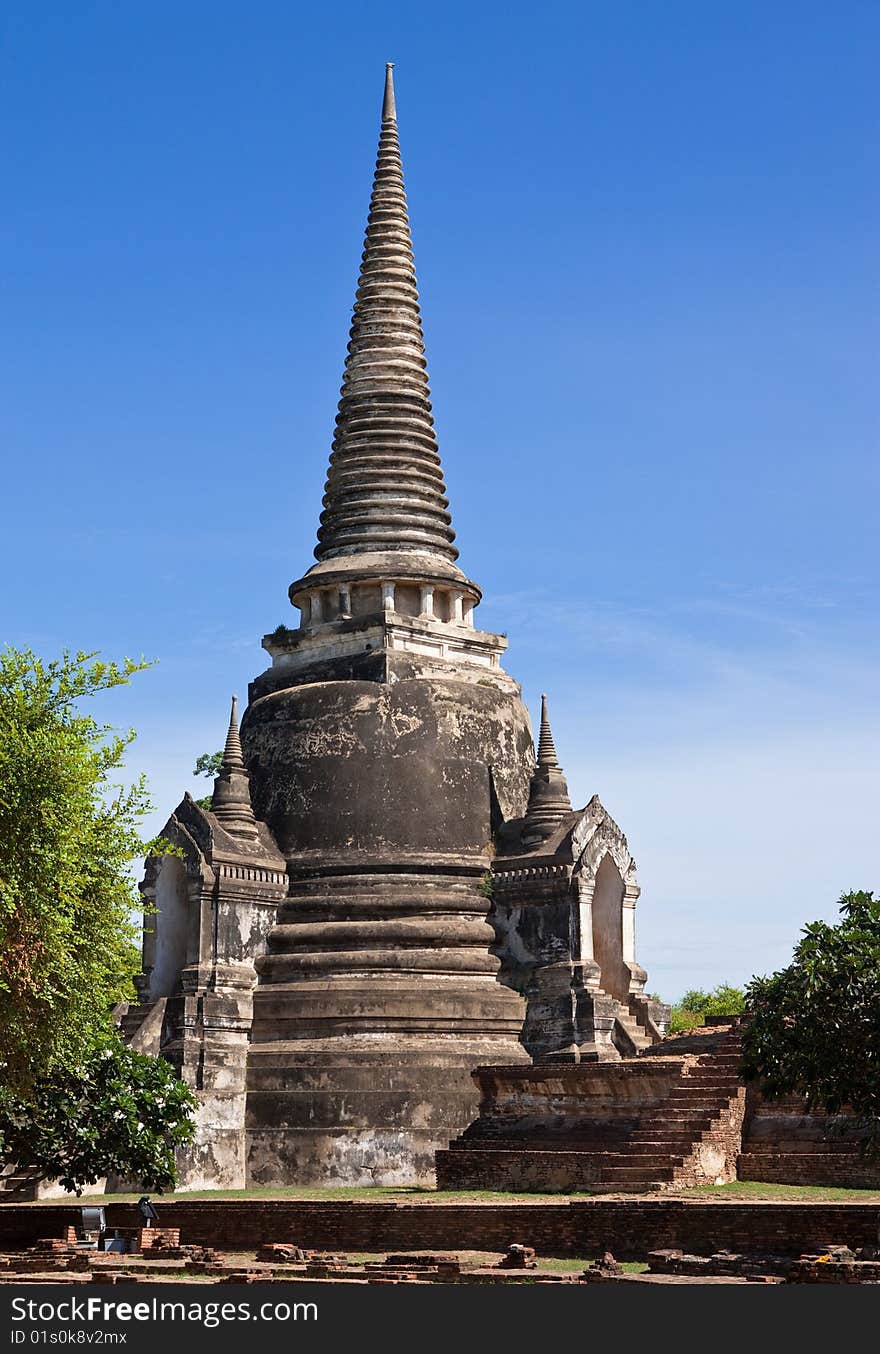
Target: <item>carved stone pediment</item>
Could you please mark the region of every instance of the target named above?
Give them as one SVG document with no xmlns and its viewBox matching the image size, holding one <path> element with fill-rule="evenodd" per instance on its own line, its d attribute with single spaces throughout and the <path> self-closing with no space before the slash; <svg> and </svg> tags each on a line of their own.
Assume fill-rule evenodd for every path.
<svg viewBox="0 0 880 1354">
<path fill-rule="evenodd" d="M 629 850 L 625 835 L 601 803 L 598 795 L 594 795 L 582 812 L 571 832 L 571 847 L 575 875 L 593 880 L 605 856 L 611 857 L 628 891 L 637 890 L 636 863 Z"/>
</svg>

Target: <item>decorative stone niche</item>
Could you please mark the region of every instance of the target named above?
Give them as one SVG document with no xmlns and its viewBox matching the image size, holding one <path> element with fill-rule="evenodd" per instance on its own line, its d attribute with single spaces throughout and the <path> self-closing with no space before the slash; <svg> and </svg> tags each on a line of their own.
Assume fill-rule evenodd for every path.
<svg viewBox="0 0 880 1354">
<path fill-rule="evenodd" d="M 352 600 L 352 614 L 356 616 L 368 615 L 382 610 L 382 594 L 381 585 L 377 583 L 358 583 L 353 586 L 351 594 Z"/>
</svg>

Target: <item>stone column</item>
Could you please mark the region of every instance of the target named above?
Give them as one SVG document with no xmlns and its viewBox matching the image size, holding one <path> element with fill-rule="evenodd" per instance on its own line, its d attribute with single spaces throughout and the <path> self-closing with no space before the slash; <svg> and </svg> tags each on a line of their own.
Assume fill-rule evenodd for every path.
<svg viewBox="0 0 880 1354">
<path fill-rule="evenodd" d="M 420 591 L 420 616 L 423 618 L 433 618 L 434 614 L 434 589 L 432 585 L 422 585 Z"/>
<path fill-rule="evenodd" d="M 341 618 L 348 618 L 351 614 L 351 593 L 350 584 L 340 584 L 339 591 L 339 614 Z"/>
<path fill-rule="evenodd" d="M 395 584 L 392 582 L 382 582 L 382 598 L 383 608 L 386 612 L 395 610 Z"/>
<path fill-rule="evenodd" d="M 576 879 L 577 897 L 573 905 L 576 909 L 576 919 L 577 953 L 573 955 L 573 960 L 581 966 L 585 987 L 598 990 L 600 983 L 600 970 L 594 956 L 592 906 L 596 880 L 580 876 Z"/>
<path fill-rule="evenodd" d="M 146 880 L 139 886 L 144 905 L 144 922 L 142 944 L 142 970 L 144 975 L 151 974 L 155 965 L 157 942 L 155 907 L 156 907 L 156 876 L 158 869 L 157 858 L 148 857 L 146 867 Z M 139 1000 L 146 1000 L 150 985 L 147 984 L 144 996 L 139 992 Z M 148 923 L 147 917 L 152 914 Z"/>
<path fill-rule="evenodd" d="M 622 903 L 622 958 L 625 970 L 630 973 L 629 992 L 635 994 L 642 994 L 647 976 L 646 972 L 637 962 L 635 956 L 635 906 L 640 893 L 639 886 L 630 884 L 625 887 Z"/>
<path fill-rule="evenodd" d="M 454 589 L 450 594 L 452 605 L 452 614 L 451 619 L 453 623 L 462 624 L 463 620 L 462 599 L 462 593 Z"/>
<path fill-rule="evenodd" d="M 473 615 L 474 609 L 474 604 L 472 599 L 465 599 L 463 606 L 463 620 L 465 625 L 470 628 L 474 628 L 474 619 Z"/>
<path fill-rule="evenodd" d="M 317 623 L 321 621 L 323 614 L 323 600 L 321 592 L 317 590 L 310 595 L 310 615 L 309 619 L 311 624 Z"/>
</svg>

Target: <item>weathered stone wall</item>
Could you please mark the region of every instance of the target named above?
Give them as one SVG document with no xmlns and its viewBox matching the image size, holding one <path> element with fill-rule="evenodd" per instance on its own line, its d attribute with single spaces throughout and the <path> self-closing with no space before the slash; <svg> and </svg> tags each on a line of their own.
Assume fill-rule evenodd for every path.
<svg viewBox="0 0 880 1354">
<path fill-rule="evenodd" d="M 433 1152 L 466 1127 L 477 1107 L 470 1071 L 480 1062 L 526 1060 L 519 1038 L 525 1009 L 523 999 L 501 980 L 481 877 L 488 868 L 493 833 L 503 818 L 523 811 L 532 761 L 530 725 L 516 684 L 502 672 L 486 678 L 447 662 L 445 676 L 428 675 L 413 654 L 362 655 L 358 677 L 348 673 L 354 660 L 343 659 L 344 679 L 331 662 L 282 686 L 283 661 L 254 683 L 242 733 L 255 810 L 271 827 L 288 860 L 290 889 L 260 960 L 248 1065 L 248 1178 L 251 1183 L 371 1184 L 433 1183 Z"/>
<path fill-rule="evenodd" d="M 644 1112 L 664 1102 L 681 1072 L 683 1060 L 654 1058 L 637 1061 L 529 1066 L 482 1066 L 474 1073 L 481 1091 L 480 1118 L 465 1136 L 475 1144 L 482 1139 L 551 1137 L 561 1144 L 572 1137 L 581 1140 L 594 1135 L 619 1134 L 635 1126 Z"/>
<path fill-rule="evenodd" d="M 419 856 L 449 861 L 486 860 L 493 832 L 503 818 L 520 814 L 527 794 L 531 757 L 531 737 L 526 711 L 516 690 L 499 688 L 492 680 L 460 679 L 452 668 L 446 681 L 395 674 L 396 680 L 319 680 L 260 695 L 262 679 L 252 685 L 253 699 L 242 724 L 242 739 L 251 776 L 252 798 L 257 816 L 269 824 L 281 849 L 292 862 L 309 855 L 378 860 L 384 856 L 399 867 Z"/>
<path fill-rule="evenodd" d="M 256 965 L 287 889 L 286 867 L 262 824 L 233 836 L 215 813 L 206 811 L 186 795 L 162 833 L 183 851 L 181 857 L 149 858 L 142 889 L 147 907 L 144 921 L 143 972 L 137 981 L 140 998 L 122 1017 L 122 1034 L 135 1049 L 166 1058 L 197 1095 L 196 1138 L 177 1153 L 179 1178 L 183 1188 L 242 1188 L 246 1179 L 245 1107 L 247 1051 L 252 1020 Z M 124 1183 L 111 1182 L 110 1189 L 125 1189 Z"/>
<path fill-rule="evenodd" d="M 254 998 L 254 1020 L 248 1058 L 249 1180 L 253 1183 L 375 1184 L 433 1183 L 433 1152 L 462 1130 L 475 1114 L 477 1094 L 469 1073 L 480 1061 L 527 1057 L 519 1042 L 524 1006 L 522 998 L 497 980 L 498 961 L 490 952 L 492 937 L 477 871 L 459 876 L 386 872 L 295 878 L 258 968 L 260 979 Z"/>
</svg>

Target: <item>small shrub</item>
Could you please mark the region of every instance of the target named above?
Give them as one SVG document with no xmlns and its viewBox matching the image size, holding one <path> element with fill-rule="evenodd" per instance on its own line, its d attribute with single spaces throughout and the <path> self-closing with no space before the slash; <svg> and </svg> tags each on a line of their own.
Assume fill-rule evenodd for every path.
<svg viewBox="0 0 880 1354">
<path fill-rule="evenodd" d="M 707 1017 L 733 1016 L 742 1014 L 745 1008 L 745 992 L 726 983 L 722 983 L 717 988 L 710 992 L 694 989 L 687 991 L 671 1010 L 669 1026 L 669 1033 L 679 1033 L 705 1024 Z"/>
</svg>

